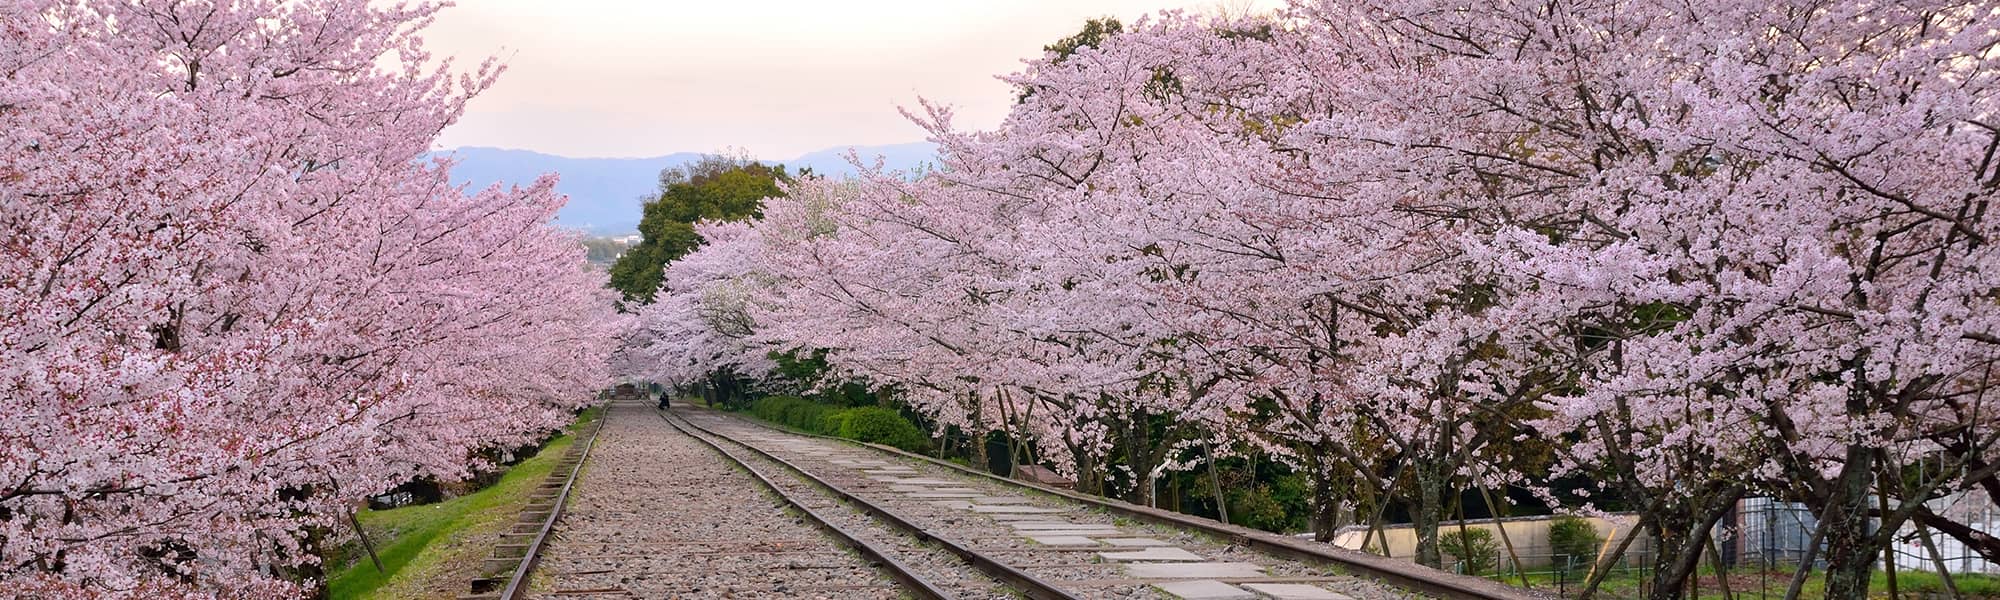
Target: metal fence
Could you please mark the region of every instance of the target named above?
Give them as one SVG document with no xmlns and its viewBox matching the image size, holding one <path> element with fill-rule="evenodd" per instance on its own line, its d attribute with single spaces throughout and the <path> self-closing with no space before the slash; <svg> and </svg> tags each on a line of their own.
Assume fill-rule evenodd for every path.
<svg viewBox="0 0 2000 600">
<path fill-rule="evenodd" d="M 1769 498 L 1744 499 L 1714 530 L 1726 564 L 1735 567 L 1795 567 L 1805 556 L 1819 524 L 1809 509 L 1799 503 L 1777 501 Z M 1940 561 L 1953 573 L 2000 574 L 2000 568 L 1950 537 L 1931 532 L 1931 536 L 1940 556 L 1935 558 L 1923 546 L 1913 524 L 1905 524 L 1897 534 L 1890 550 L 1898 570 L 1936 572 Z M 1942 512 L 1950 510 L 1958 517 L 1984 531 L 1996 532 L 1996 511 L 1991 505 L 1955 506 L 1959 498 L 1933 500 L 1931 509 Z M 1824 568 L 1825 560 L 1816 558 L 1814 568 Z"/>
<path fill-rule="evenodd" d="M 1766 498 L 1744 499 L 1720 520 L 1713 531 L 1713 555 L 1701 557 L 1697 589 L 1735 591 L 1715 596 L 1739 600 L 1781 598 L 1807 555 L 1815 556 L 1811 570 L 1825 569 L 1824 552 L 1809 552 L 1819 523 L 1805 505 Z M 1531 551 L 1544 552 L 1511 554 L 1502 550 L 1495 562 L 1471 573 L 1556 593 L 1563 597 L 1574 597 L 1590 578 L 1597 556 L 1548 555 L 1545 544 Z M 1913 525 L 1907 525 L 1898 534 L 1881 566 L 1893 564 L 1899 573 L 1939 573 L 1939 562 L 1954 576 L 1971 573 L 2000 574 L 2000 566 L 1989 562 L 1949 537 L 1930 531 L 1937 557 L 1922 544 Z M 1655 555 L 1644 538 L 1614 562 L 1601 566 L 1606 582 L 1597 597 L 1610 599 L 1645 598 L 1655 569 Z M 2000 511 L 1981 503 L 1954 504 L 1946 499 L 1931 506 L 1985 531 L 1996 531 Z M 1464 574 L 1468 569 L 1446 555 L 1446 568 Z M 1906 581 L 1905 593 L 1915 592 Z"/>
<path fill-rule="evenodd" d="M 1595 555 L 1521 554 L 1510 555 L 1501 553 L 1496 570 L 1476 574 L 1489 576 L 1519 587 L 1525 579 L 1530 587 L 1554 591 L 1564 598 L 1574 596 L 1584 586 L 1591 575 Z M 1600 568 L 1606 571 L 1607 578 L 1614 576 L 1644 580 L 1651 578 L 1654 562 L 1653 552 L 1647 551 L 1629 551 L 1614 562 L 1608 562 Z M 1464 564 L 1447 564 L 1447 569 L 1463 574 L 1466 570 Z M 1516 559 L 1523 565 L 1542 565 L 1515 569 Z M 1599 597 L 1613 597 L 1609 593 Z"/>
<path fill-rule="evenodd" d="M 1779 501 L 1769 498 L 1749 498 L 1743 500 L 1719 522 L 1713 532 L 1722 556 L 1722 562 L 1732 567 L 1757 567 L 1767 571 L 1783 566 L 1796 566 L 1806 557 L 1818 524 L 1812 512 L 1803 504 Z M 1823 568 L 1824 561 L 1816 558 L 1814 568 Z"/>
</svg>

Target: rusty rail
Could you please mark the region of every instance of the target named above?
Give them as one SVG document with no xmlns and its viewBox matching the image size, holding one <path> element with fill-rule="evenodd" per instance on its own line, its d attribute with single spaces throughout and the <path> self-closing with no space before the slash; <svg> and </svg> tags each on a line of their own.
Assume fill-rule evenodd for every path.
<svg viewBox="0 0 2000 600">
<path fill-rule="evenodd" d="M 888 573 L 916 596 L 926 600 L 955 600 L 947 591 L 917 574 L 913 568 L 897 560 L 886 551 L 862 539 L 806 505 L 801 500 L 786 492 L 765 474 L 719 444 L 693 432 L 700 431 L 708 435 L 725 439 L 767 458 L 771 457 L 754 448 L 733 439 L 709 431 L 684 420 L 676 422 L 677 417 L 668 418 L 669 411 L 660 411 L 659 416 L 674 428 L 709 447 L 747 472 L 764 487 L 845 545 L 881 565 Z M 820 483 L 807 475 L 807 480 Z M 792 465 L 777 461 L 788 468 Z"/>
<path fill-rule="evenodd" d="M 1197 530 L 1273 556 L 1339 568 L 1359 576 L 1372 577 L 1394 586 L 1453 600 L 1544 600 L 1552 596 L 1509 586 L 1478 577 L 1449 573 L 1403 561 L 1317 543 L 1307 543 L 1284 536 L 1201 518 L 1016 480 L 892 447 L 835 437 L 795 431 L 754 420 L 728 415 L 735 419 L 785 433 L 845 443 L 924 462 L 1007 485 L 1061 497 L 1125 516 L 1165 526 Z"/>
<path fill-rule="evenodd" d="M 715 432 L 676 415 L 669 419 L 664 411 L 660 416 L 678 428 L 685 427 L 729 442 L 783 467 L 810 483 L 825 490 L 863 510 L 895 528 L 922 541 L 933 543 L 963 560 L 969 565 L 995 579 L 1006 583 L 1027 597 L 1036 600 L 1083 600 L 1078 597 L 1030 574 L 1003 563 L 951 540 L 936 536 L 906 518 L 822 479 L 794 464 L 761 449 L 726 435 Z M 722 451 L 715 443 L 690 433 L 691 436 Z M 724 452 L 732 460 L 749 469 L 741 460 Z M 884 557 L 886 563 L 901 565 Z"/>
<path fill-rule="evenodd" d="M 497 597 L 503 600 L 520 600 L 526 594 L 528 577 L 536 565 L 549 535 L 562 515 L 567 501 L 583 465 L 610 416 L 610 404 L 599 404 L 602 409 L 586 440 L 581 440 L 581 451 L 577 445 L 572 445 L 570 453 L 565 455 L 564 461 L 570 463 L 559 491 L 553 496 L 550 508 L 532 539 L 527 545 L 526 552 L 509 577 L 505 586 Z"/>
</svg>

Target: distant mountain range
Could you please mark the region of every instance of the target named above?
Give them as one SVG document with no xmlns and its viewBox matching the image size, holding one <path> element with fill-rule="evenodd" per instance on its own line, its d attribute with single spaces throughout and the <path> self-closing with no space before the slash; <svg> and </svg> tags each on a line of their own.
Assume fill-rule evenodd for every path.
<svg viewBox="0 0 2000 600">
<path fill-rule="evenodd" d="M 648 158 L 572 158 L 529 151 L 482 147 L 466 147 L 438 152 L 460 161 L 451 171 L 454 183 L 469 184 L 476 190 L 495 183 L 524 185 L 544 173 L 560 174 L 557 190 L 570 196 L 570 202 L 558 213 L 557 224 L 603 236 L 636 232 L 643 204 L 656 194 L 660 170 L 694 162 L 704 154 L 686 152 Z M 866 164 L 880 156 L 889 169 L 912 169 L 935 160 L 935 147 L 926 141 L 906 144 L 852 147 Z M 804 168 L 825 176 L 851 175 L 855 170 L 845 158 L 848 146 L 809 153 L 793 159 L 776 161 L 795 173 Z"/>
</svg>

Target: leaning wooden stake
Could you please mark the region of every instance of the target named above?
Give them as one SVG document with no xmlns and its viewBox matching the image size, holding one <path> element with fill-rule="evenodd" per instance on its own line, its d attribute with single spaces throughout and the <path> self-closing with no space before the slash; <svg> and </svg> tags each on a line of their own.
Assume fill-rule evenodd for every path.
<svg viewBox="0 0 2000 600">
<path fill-rule="evenodd" d="M 1800 564 L 1794 574 L 1783 600 L 1797 600 L 1817 558 L 1817 552 L 1823 540 L 1826 528 L 1824 519 L 1818 519 L 1815 524 L 1815 532 L 1805 551 Z"/>
<path fill-rule="evenodd" d="M 358 518 L 357 512 L 350 508 L 348 512 L 349 521 L 372 562 L 378 573 L 387 573 L 384 568 L 371 541 L 366 534 Z"/>
<path fill-rule="evenodd" d="M 1526 575 L 1520 559 L 1511 541 L 1501 516 L 1492 497 L 1487 489 L 1482 485 L 1478 489 L 1489 510 L 1489 513 L 1493 518 L 1496 527 L 1509 555 L 1510 559 L 1523 587 L 1527 589 L 1534 589 Z"/>
<path fill-rule="evenodd" d="M 1916 525 L 1919 538 L 1937 569 L 1943 583 L 1953 600 L 1962 600 L 1963 596 L 1959 590 L 1949 570 L 1926 525 L 1922 521 L 1917 521 Z"/>
<path fill-rule="evenodd" d="M 1884 548 L 1885 570 L 1887 590 L 1890 600 L 1900 600 L 1899 587 L 1897 572 L 1897 551 L 1892 543 Z M 1878 470 L 1877 484 L 1879 488 L 1877 495 L 1880 514 L 1885 515 L 1889 514 L 1888 495 L 1889 487 L 1886 470 Z"/>
<path fill-rule="evenodd" d="M 1223 523 L 1230 523 L 1228 516 L 1225 500 L 1220 482 L 1216 456 L 1213 450 L 1211 442 L 1205 439 L 1202 444 L 1207 455 L 1209 471 L 1214 498 L 1216 502 L 1219 515 L 1219 521 Z"/>
<path fill-rule="evenodd" d="M 1608 539 L 1601 545 L 1597 558 L 1593 561 L 1592 568 L 1587 577 L 1585 587 L 1578 595 L 1578 600 L 1588 600 L 1593 597 L 1596 591 L 1611 570 L 1603 565 L 1607 561 L 1605 551 L 1610 545 L 1612 539 L 1616 539 L 1618 531 L 1615 525 Z M 1628 534 L 1615 550 L 1610 553 L 1609 561 L 1614 562 L 1621 559 L 1641 530 L 1650 524 L 1650 517 L 1642 517 L 1638 523 L 1634 525 Z"/>
<path fill-rule="evenodd" d="M 1724 600 L 1734 600 L 1733 592 L 1717 541 L 1713 534 L 1707 536 L 1712 565 L 1717 573 Z M 1699 587 L 1699 576 L 1697 572 L 1696 576 L 1697 588 Z"/>
</svg>

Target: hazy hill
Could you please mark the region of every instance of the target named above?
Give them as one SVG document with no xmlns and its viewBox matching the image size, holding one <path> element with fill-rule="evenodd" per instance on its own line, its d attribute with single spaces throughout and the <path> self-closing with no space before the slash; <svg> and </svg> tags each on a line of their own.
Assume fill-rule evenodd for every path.
<svg viewBox="0 0 2000 600">
<path fill-rule="evenodd" d="M 641 214 L 641 205 L 655 193 L 659 171 L 697 160 L 702 153 L 676 153 L 652 158 L 572 158 L 521 150 L 480 147 L 468 147 L 440 152 L 461 161 L 453 170 L 453 181 L 479 188 L 495 183 L 525 184 L 541 174 L 552 172 L 562 175 L 557 190 L 572 197 L 559 214 L 557 223 L 599 234 L 615 234 L 635 231 Z M 911 169 L 934 160 L 934 147 L 926 141 L 908 144 L 854 147 L 864 161 L 872 162 L 879 154 L 890 169 Z M 816 173 L 829 176 L 851 174 L 854 170 L 844 157 L 847 147 L 817 151 L 781 162 L 795 171 L 809 166 Z"/>
</svg>

